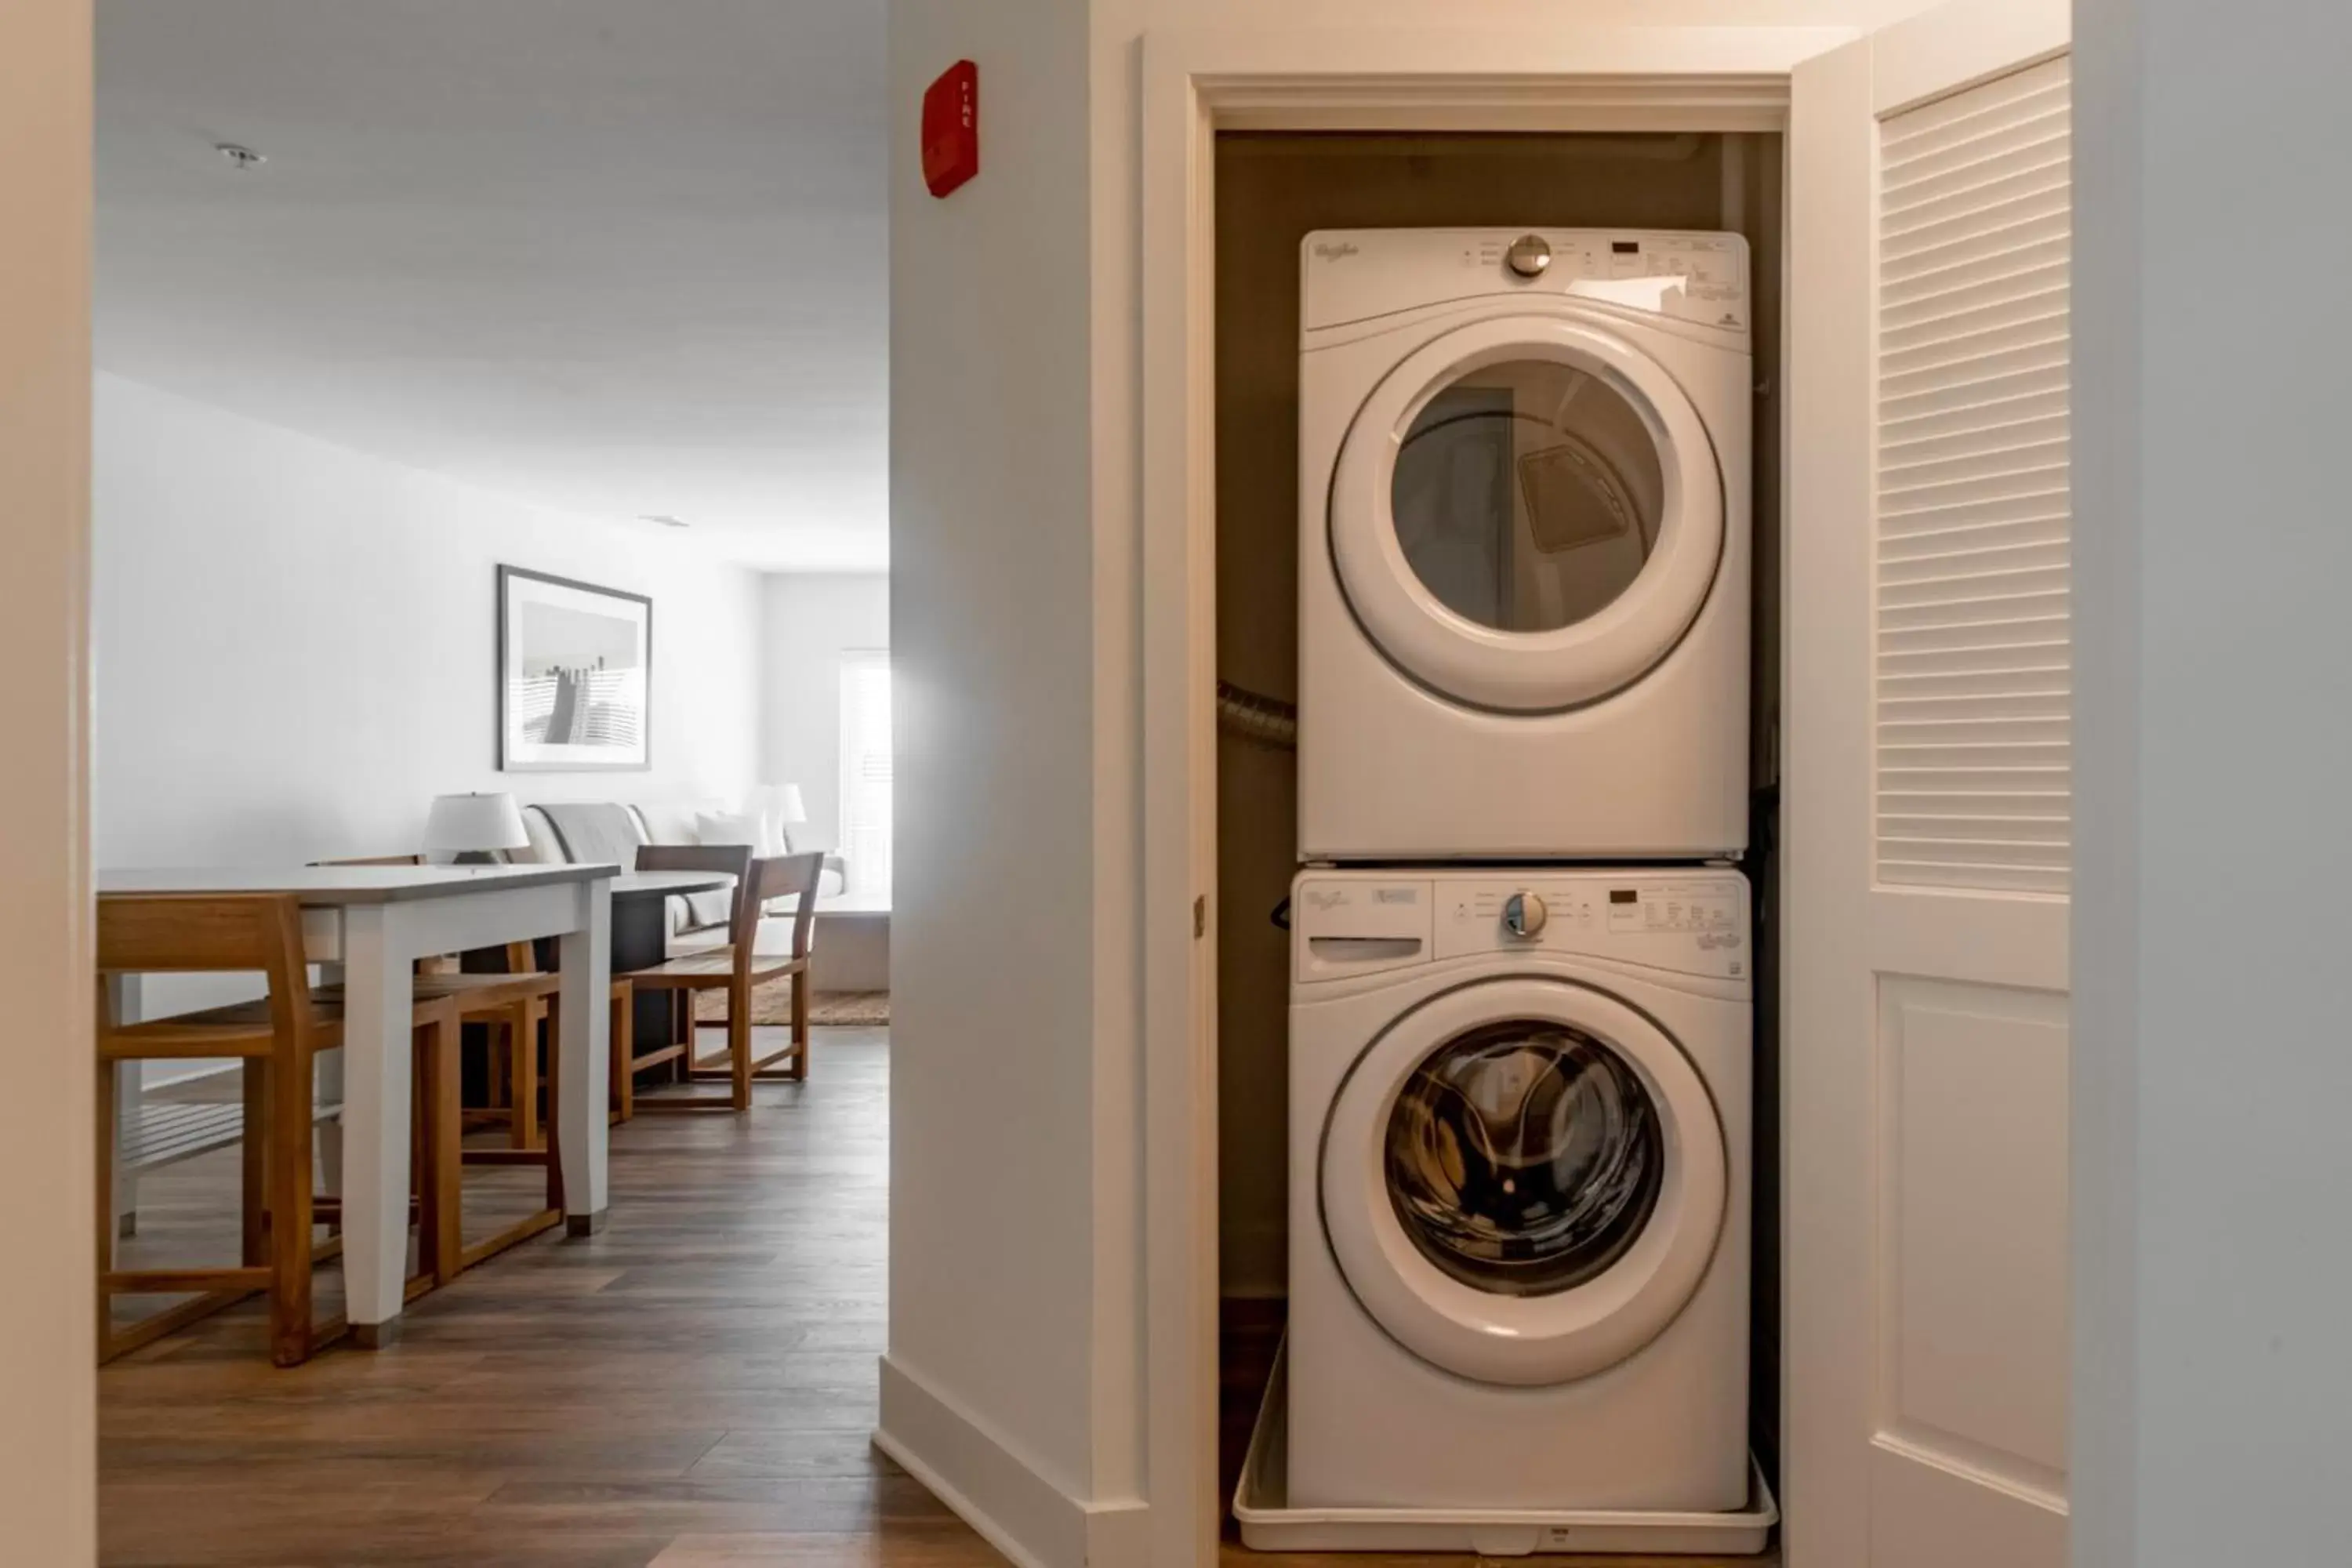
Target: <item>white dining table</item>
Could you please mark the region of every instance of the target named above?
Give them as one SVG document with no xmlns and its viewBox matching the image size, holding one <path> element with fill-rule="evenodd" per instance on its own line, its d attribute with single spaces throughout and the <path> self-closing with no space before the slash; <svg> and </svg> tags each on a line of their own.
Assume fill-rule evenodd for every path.
<svg viewBox="0 0 2352 1568">
<path fill-rule="evenodd" d="M 339 968 L 344 987 L 341 1207 L 347 1320 L 357 1342 L 371 1348 L 396 1338 L 404 1300 L 411 1184 L 412 973 L 418 959 L 542 938 L 557 939 L 562 984 L 552 1099 L 567 1228 L 575 1237 L 601 1229 L 607 1206 L 608 1005 L 612 888 L 617 866 L 551 864 L 529 866 L 134 868 L 99 871 L 99 894 L 293 894 L 301 903 L 306 953 L 312 963 Z"/>
</svg>

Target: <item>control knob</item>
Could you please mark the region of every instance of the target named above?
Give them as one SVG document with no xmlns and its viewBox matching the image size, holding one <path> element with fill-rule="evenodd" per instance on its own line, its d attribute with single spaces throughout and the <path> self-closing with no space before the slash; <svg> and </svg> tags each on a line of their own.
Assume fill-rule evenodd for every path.
<svg viewBox="0 0 2352 1568">
<path fill-rule="evenodd" d="M 1504 904 L 1503 919 L 1506 928 L 1513 936 L 1522 939 L 1532 939 L 1540 933 L 1548 921 L 1548 910 L 1542 898 L 1530 890 L 1512 894 Z"/>
<path fill-rule="evenodd" d="M 1538 277 L 1546 271 L 1553 258 L 1553 253 L 1547 240 L 1538 235 L 1531 234 L 1521 237 L 1508 247 L 1506 259 L 1510 270 L 1519 277 L 1531 279 Z"/>
</svg>

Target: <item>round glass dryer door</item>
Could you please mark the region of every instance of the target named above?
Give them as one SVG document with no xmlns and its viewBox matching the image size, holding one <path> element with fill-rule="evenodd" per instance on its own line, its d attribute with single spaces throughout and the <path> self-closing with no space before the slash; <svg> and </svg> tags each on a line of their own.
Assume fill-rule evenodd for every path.
<svg viewBox="0 0 2352 1568">
<path fill-rule="evenodd" d="M 1706 600 L 1722 554 L 1724 519 L 1720 471 L 1697 413 L 1664 367 L 1610 333 L 1577 322 L 1505 318 L 1469 323 L 1427 344 L 1386 377 L 1360 412 L 1341 450 L 1328 504 L 1332 553 L 1343 588 L 1363 627 L 1401 669 L 1441 695 L 1468 705 L 1506 711 L 1557 711 L 1603 699 L 1639 679 L 1674 647 Z"/>
<path fill-rule="evenodd" d="M 1675 1319 L 1702 1279 L 1721 1228 L 1727 1195 L 1724 1142 L 1710 1095 L 1681 1051 L 1642 1015 L 1601 994 L 1562 982 L 1520 979 L 1479 984 L 1433 999 L 1400 1020 L 1360 1058 L 1335 1100 L 1322 1148 L 1321 1202 L 1328 1238 L 1354 1294 L 1392 1337 L 1436 1366 L 1485 1383 L 1554 1384 L 1594 1373 L 1636 1352 Z"/>
</svg>

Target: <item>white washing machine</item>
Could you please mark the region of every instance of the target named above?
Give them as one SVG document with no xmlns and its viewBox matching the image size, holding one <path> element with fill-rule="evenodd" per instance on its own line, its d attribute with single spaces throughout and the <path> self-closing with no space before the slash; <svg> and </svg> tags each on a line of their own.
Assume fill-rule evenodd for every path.
<svg viewBox="0 0 2352 1568">
<path fill-rule="evenodd" d="M 1311 233 L 1302 246 L 1299 858 L 1308 860 L 1690 858 L 1735 854 L 1747 844 L 1752 396 L 1747 247 L 1738 235 L 1624 231 L 1392 230 Z"/>
<path fill-rule="evenodd" d="M 1293 887 L 1287 1507 L 1477 1510 L 1738 1510 L 1748 1500 L 1751 968 L 1747 882 L 1726 869 L 1305 871 Z"/>
</svg>

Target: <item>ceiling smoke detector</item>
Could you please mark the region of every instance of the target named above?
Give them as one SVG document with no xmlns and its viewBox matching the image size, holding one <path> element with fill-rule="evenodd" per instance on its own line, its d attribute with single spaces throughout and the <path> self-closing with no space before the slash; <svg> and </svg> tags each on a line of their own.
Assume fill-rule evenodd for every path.
<svg viewBox="0 0 2352 1568">
<path fill-rule="evenodd" d="M 691 526 L 687 521 L 675 516 L 667 514 L 643 514 L 639 520 L 667 528 L 683 530 Z"/>
<path fill-rule="evenodd" d="M 247 146 L 232 142 L 216 143 L 215 150 L 231 167 L 241 172 L 255 170 L 267 162 L 266 155 Z"/>
</svg>

